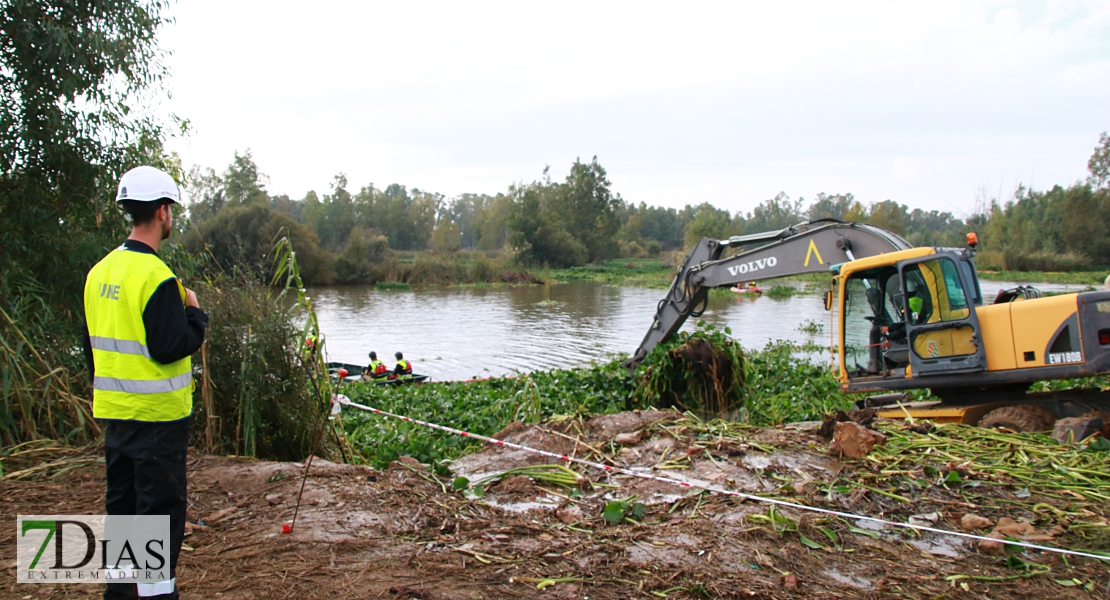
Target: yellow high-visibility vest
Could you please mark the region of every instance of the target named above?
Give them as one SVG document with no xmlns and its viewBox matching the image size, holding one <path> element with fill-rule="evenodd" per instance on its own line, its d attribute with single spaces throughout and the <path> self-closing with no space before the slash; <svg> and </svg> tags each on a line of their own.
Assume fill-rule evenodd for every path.
<svg viewBox="0 0 1110 600">
<path fill-rule="evenodd" d="M 176 276 L 157 255 L 128 250 L 121 246 L 102 259 L 88 274 L 84 292 L 84 303 L 95 368 L 93 399 L 93 417 L 103 419 L 161 422 L 176 421 L 189 416 L 192 411 L 193 382 L 190 356 L 166 365 L 153 360 L 149 354 L 143 316 L 146 305 L 160 285 Z M 183 304 L 186 296 L 183 285 L 177 281 Z"/>
</svg>

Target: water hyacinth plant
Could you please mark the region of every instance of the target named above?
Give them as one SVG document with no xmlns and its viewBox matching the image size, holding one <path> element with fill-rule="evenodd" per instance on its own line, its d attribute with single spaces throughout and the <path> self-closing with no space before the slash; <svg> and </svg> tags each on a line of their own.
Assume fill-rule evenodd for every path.
<svg viewBox="0 0 1110 600">
<path fill-rule="evenodd" d="M 644 360 L 644 366 L 637 375 L 634 394 L 641 403 L 661 408 L 672 408 L 725 418 L 736 415 L 743 402 L 745 380 L 744 355 L 738 343 L 730 337 L 731 332 L 727 327 L 722 331 L 702 321 L 694 333 L 681 332 L 672 342 L 658 345 Z"/>
</svg>

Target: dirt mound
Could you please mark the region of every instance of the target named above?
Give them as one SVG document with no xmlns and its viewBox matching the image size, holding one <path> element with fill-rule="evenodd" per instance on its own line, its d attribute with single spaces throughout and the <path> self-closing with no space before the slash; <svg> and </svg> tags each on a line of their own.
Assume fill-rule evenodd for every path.
<svg viewBox="0 0 1110 600">
<path fill-rule="evenodd" d="M 818 598 L 875 597 L 1062 598 L 1106 588 L 1105 565 L 1074 557 L 1067 566 L 1055 555 L 1027 552 L 1018 563 L 978 553 L 974 545 L 931 534 L 915 535 L 785 508 L 771 513 L 767 505 L 599 471 L 583 470 L 593 489 L 573 490 L 509 477 L 477 499 L 452 490 L 451 477 L 435 477 L 432 469 L 408 459 L 382 471 L 313 459 L 294 532 L 280 533 L 294 511 L 304 465 L 206 456 L 190 457 L 189 530 L 178 576 L 184 598 L 501 598 L 544 597 L 589 598 L 671 597 Z M 823 455 L 827 447 L 812 428 L 757 429 L 699 423 L 668 411 L 645 411 L 534 426 L 514 425 L 503 432 L 508 440 L 603 463 L 805 503 L 906 521 L 912 515 L 938 520 L 937 526 L 958 530 L 963 516 L 972 511 L 993 523 L 1006 516 L 1048 531 L 1046 520 L 1074 503 L 1001 485 L 976 487 L 967 497 L 943 487 L 926 489 L 911 505 L 851 484 L 886 476 L 869 461 L 838 462 Z M 0 483 L 0 518 L 12 524 L 16 514 L 100 512 L 104 493 L 103 464 L 65 470 L 53 480 Z M 452 464 L 455 472 L 502 472 L 511 467 L 548 461 L 505 448 L 487 447 Z M 16 585 L 11 567 L 0 573 L 0 597 L 84 597 L 100 593 L 96 586 Z M 633 497 L 647 505 L 615 525 L 602 516 L 608 504 Z M 14 527 L 0 528 L 0 558 L 9 566 L 14 558 Z M 617 436 L 639 433 L 639 440 L 617 445 Z M 1059 545 L 1066 546 L 1079 538 L 1060 532 Z"/>
</svg>

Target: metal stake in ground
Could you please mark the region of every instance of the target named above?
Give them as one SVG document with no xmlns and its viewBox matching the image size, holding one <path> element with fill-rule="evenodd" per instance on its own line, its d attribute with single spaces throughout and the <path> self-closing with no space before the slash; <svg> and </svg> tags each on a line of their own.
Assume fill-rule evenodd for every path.
<svg viewBox="0 0 1110 600">
<path fill-rule="evenodd" d="M 323 416 L 323 420 L 318 430 L 316 438 L 306 462 L 305 468 L 297 498 L 294 514 L 290 524 L 290 534 L 293 531 L 298 514 L 304 489 L 312 460 L 322 438 L 332 413 L 330 410 L 325 410 Z M 315 380 L 312 380 L 314 388 L 317 390 L 317 396 L 319 396 L 319 389 L 315 384 Z"/>
<path fill-rule="evenodd" d="M 303 472 L 302 480 L 298 494 L 293 517 L 290 523 L 290 533 L 292 533 L 299 511 L 304 489 L 309 471 L 314 455 L 328 423 L 329 411 L 325 411 L 323 422 L 319 428 L 317 436 L 311 451 L 306 461 L 304 473 Z"/>
</svg>

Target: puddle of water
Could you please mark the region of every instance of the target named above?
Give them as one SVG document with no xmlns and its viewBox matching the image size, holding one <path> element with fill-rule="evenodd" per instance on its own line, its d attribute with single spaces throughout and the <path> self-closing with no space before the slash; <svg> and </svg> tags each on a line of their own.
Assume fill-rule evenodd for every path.
<svg viewBox="0 0 1110 600">
<path fill-rule="evenodd" d="M 863 578 L 850 575 L 845 575 L 834 569 L 830 569 L 824 572 L 829 578 L 842 584 L 855 588 L 863 590 L 873 590 L 875 586 L 868 580 Z"/>
<path fill-rule="evenodd" d="M 879 537 L 888 541 L 902 541 L 910 544 L 929 554 L 954 558 L 958 558 L 966 554 L 966 547 L 965 540 L 953 537 L 936 534 L 924 534 L 929 537 L 917 539 L 906 539 L 902 537 L 900 532 L 887 525 L 867 520 L 857 520 L 853 523 L 857 528 L 873 531 L 882 532 Z"/>
<path fill-rule="evenodd" d="M 912 540 L 908 540 L 908 543 L 930 554 L 935 555 L 953 558 L 958 558 L 963 555 L 965 548 L 965 540 L 944 536 L 939 536 L 926 539 Z"/>
<path fill-rule="evenodd" d="M 551 510 L 556 508 L 561 504 L 562 499 L 551 496 L 544 496 L 542 500 L 516 501 L 505 501 L 487 496 L 481 500 L 491 506 L 515 513 L 522 513 L 534 510 Z"/>
<path fill-rule="evenodd" d="M 861 519 L 855 521 L 854 524 L 857 528 L 873 531 L 885 531 L 890 529 L 890 526 L 880 523 L 868 520 Z"/>
<path fill-rule="evenodd" d="M 746 466 L 756 469 L 765 469 L 774 465 L 790 470 L 806 467 L 822 469 L 830 473 L 836 473 L 842 468 L 842 464 L 837 461 L 818 456 L 799 454 L 794 454 L 785 452 L 768 455 L 750 452 L 743 455 L 740 460 Z"/>
</svg>

